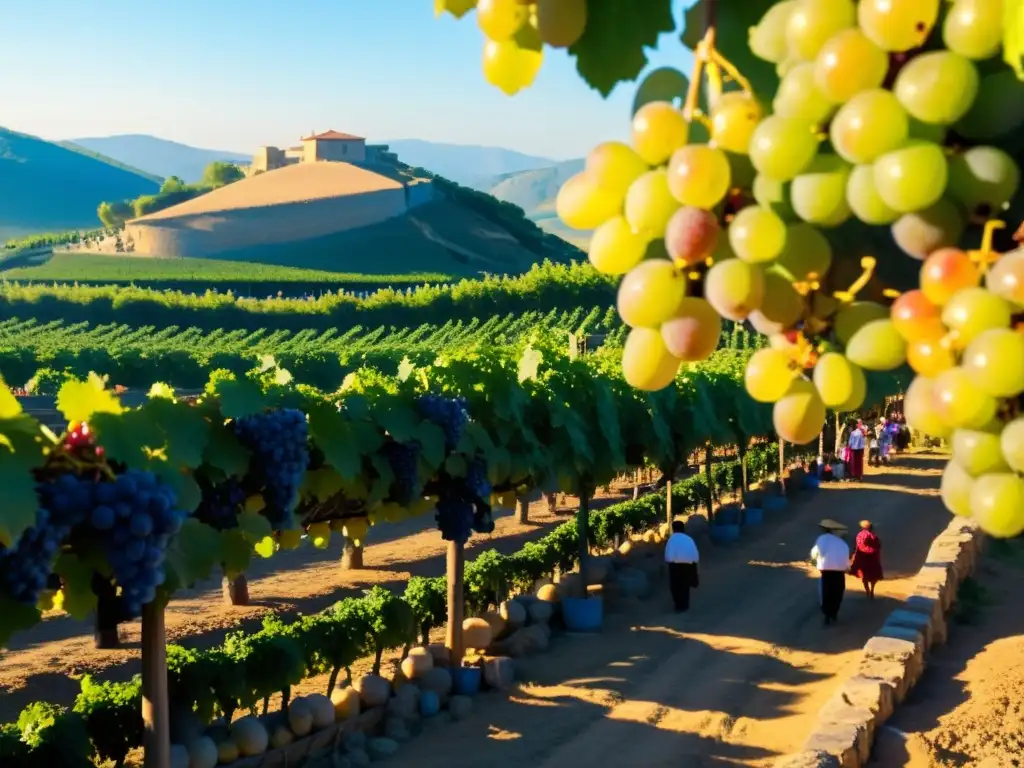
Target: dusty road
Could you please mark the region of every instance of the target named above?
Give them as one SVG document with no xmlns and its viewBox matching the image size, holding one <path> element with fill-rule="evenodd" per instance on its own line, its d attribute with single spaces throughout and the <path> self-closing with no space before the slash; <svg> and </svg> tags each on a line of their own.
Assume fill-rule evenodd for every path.
<svg viewBox="0 0 1024 768">
<path fill-rule="evenodd" d="M 906 592 L 932 540 L 950 519 L 937 497 L 939 460 L 907 457 L 900 466 L 869 475 L 863 484 L 824 488 L 815 496 L 794 504 L 737 547 L 717 550 L 705 543 L 705 566 L 690 614 L 682 617 L 667 611 L 665 590 L 632 613 L 609 616 L 601 636 L 557 638 L 550 653 L 527 660 L 523 666 L 526 681 L 510 699 L 484 696 L 471 719 L 431 730 L 414 741 L 418 768 L 451 768 L 524 765 L 547 768 L 571 765 L 658 768 L 662 766 L 769 765 L 774 757 L 800 747 L 821 706 L 857 659 L 860 649 Z M 825 629 L 818 611 L 816 584 L 806 558 L 822 515 L 853 525 L 868 516 L 883 540 L 886 577 L 874 602 L 869 602 L 851 577 L 839 624 Z"/>
</svg>

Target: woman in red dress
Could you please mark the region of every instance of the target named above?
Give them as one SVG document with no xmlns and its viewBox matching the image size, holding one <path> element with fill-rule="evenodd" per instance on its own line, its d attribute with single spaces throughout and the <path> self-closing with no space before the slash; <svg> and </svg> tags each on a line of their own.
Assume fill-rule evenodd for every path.
<svg viewBox="0 0 1024 768">
<path fill-rule="evenodd" d="M 861 531 L 857 534 L 854 553 L 851 559 L 850 573 L 862 580 L 866 593 L 870 599 L 874 598 L 876 583 L 883 578 L 881 559 L 881 542 L 878 536 L 874 533 L 871 521 L 863 520 L 860 524 Z"/>
</svg>

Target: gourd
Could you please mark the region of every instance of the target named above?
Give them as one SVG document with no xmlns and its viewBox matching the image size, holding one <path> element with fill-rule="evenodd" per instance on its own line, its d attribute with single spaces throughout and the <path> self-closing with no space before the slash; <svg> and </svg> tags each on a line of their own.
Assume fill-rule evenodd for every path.
<svg viewBox="0 0 1024 768">
<path fill-rule="evenodd" d="M 391 687 L 387 680 L 377 675 L 366 675 L 356 680 L 355 687 L 363 700 L 369 707 L 382 706 L 386 704 L 391 694 Z"/>
<path fill-rule="evenodd" d="M 178 744 L 172 744 L 170 748 L 170 762 L 171 768 L 189 768 L 190 759 L 188 750 L 185 746 Z"/>
<path fill-rule="evenodd" d="M 265 727 L 259 720 L 252 716 L 246 716 L 233 723 L 231 727 L 231 738 L 238 746 L 240 756 L 253 756 L 262 754 L 266 751 L 269 741 L 269 736 Z"/>
<path fill-rule="evenodd" d="M 313 726 L 313 710 L 304 698 L 298 698 L 291 702 L 288 709 L 288 721 L 291 731 L 298 737 L 303 737 L 310 733 Z"/>
<path fill-rule="evenodd" d="M 288 746 L 294 741 L 295 737 L 286 725 L 282 724 L 275 729 L 270 741 L 271 745 L 275 749 L 279 749 Z"/>
<path fill-rule="evenodd" d="M 333 705 L 335 713 L 335 720 L 342 721 L 357 717 L 360 713 L 360 698 L 358 692 L 352 687 L 342 688 L 336 687 L 331 695 L 331 701 Z"/>
<path fill-rule="evenodd" d="M 420 677 L 433 667 L 433 657 L 428 649 L 421 647 L 411 648 L 408 655 L 401 663 L 401 670 L 403 675 L 410 680 L 414 680 Z"/>
<path fill-rule="evenodd" d="M 335 721 L 335 714 L 334 705 L 328 697 L 322 694 L 313 693 L 306 696 L 305 700 L 312 712 L 312 720 L 313 728 L 318 729 L 322 729 L 332 725 Z"/>
<path fill-rule="evenodd" d="M 238 760 L 240 753 L 237 745 L 231 738 L 221 742 L 217 745 L 218 755 L 218 764 L 225 765 L 232 763 Z"/>
<path fill-rule="evenodd" d="M 188 768 L 215 768 L 219 760 L 219 752 L 217 744 L 209 736 L 201 735 L 190 742 L 188 746 L 189 761 Z"/>
<path fill-rule="evenodd" d="M 463 623 L 463 637 L 464 647 L 468 649 L 485 649 L 490 646 L 492 639 L 492 630 L 491 626 L 484 618 L 466 618 Z"/>
</svg>

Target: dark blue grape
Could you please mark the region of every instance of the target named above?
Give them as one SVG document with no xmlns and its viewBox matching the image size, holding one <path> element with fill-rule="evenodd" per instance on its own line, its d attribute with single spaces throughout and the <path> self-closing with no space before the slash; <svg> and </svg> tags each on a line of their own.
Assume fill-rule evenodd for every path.
<svg viewBox="0 0 1024 768">
<path fill-rule="evenodd" d="M 435 518 L 442 536 L 443 540 L 465 543 L 469 538 L 472 532 L 474 511 L 473 505 L 458 494 L 448 493 L 442 493 L 437 504 Z"/>
<path fill-rule="evenodd" d="M 476 498 L 485 500 L 489 499 L 492 491 L 492 487 L 488 477 L 486 464 L 481 458 L 477 458 L 469 463 L 465 480 L 467 488 Z"/>
<path fill-rule="evenodd" d="M 419 483 L 418 460 L 420 448 L 417 443 L 401 443 L 392 441 L 385 444 L 382 450 L 394 474 L 394 478 L 391 488 L 392 499 L 397 503 L 404 506 L 409 505 L 420 488 Z"/>
<path fill-rule="evenodd" d="M 462 435 L 469 419 L 465 398 L 447 398 L 430 394 L 419 396 L 416 402 L 417 409 L 421 417 L 435 424 L 443 429 L 445 436 L 445 445 L 448 452 L 454 451 L 461 440 Z"/>
<path fill-rule="evenodd" d="M 238 419 L 235 423 L 236 434 L 252 453 L 250 476 L 260 478 L 265 506 L 263 513 L 275 528 L 285 528 L 290 525 L 292 513 L 297 505 L 299 488 L 309 463 L 308 428 L 304 413 L 294 409 L 279 409 Z"/>
<path fill-rule="evenodd" d="M 110 530 L 114 526 L 115 520 L 115 513 L 109 506 L 101 505 L 94 508 L 91 514 L 90 522 L 95 529 L 102 531 Z"/>
<path fill-rule="evenodd" d="M 235 478 L 229 478 L 223 482 L 216 485 L 204 487 L 201 502 L 195 513 L 196 518 L 202 522 L 218 530 L 226 530 L 237 528 L 238 522 L 237 518 L 242 509 L 246 497 L 245 492 L 240 482 Z M 157 504 L 155 498 L 153 506 Z"/>
</svg>

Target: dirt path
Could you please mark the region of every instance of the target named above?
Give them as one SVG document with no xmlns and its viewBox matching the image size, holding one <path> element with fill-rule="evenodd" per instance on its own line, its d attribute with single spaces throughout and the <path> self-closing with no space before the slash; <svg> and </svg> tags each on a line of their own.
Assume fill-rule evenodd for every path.
<svg viewBox="0 0 1024 768">
<path fill-rule="evenodd" d="M 428 731 L 414 742 L 418 768 L 448 768 L 526 765 L 547 768 L 569 765 L 632 766 L 769 765 L 775 756 L 798 748 L 810 730 L 818 709 L 856 662 L 862 646 L 906 592 L 933 539 L 950 519 L 937 498 L 939 460 L 907 457 L 900 466 L 868 476 L 867 483 L 824 488 L 813 498 L 799 502 L 736 547 L 717 550 L 705 543 L 702 582 L 690 614 L 681 617 L 667 611 L 665 590 L 631 612 L 607 616 L 605 632 L 595 637 L 558 637 L 551 652 L 523 661 L 524 683 L 508 699 L 485 695 L 469 720 Z M 873 603 L 868 601 L 851 579 L 838 626 L 822 627 L 814 579 L 806 554 L 817 533 L 813 523 L 826 515 L 852 526 L 869 516 L 886 544 L 886 576 Z"/>
<path fill-rule="evenodd" d="M 935 768 L 950 766 L 975 766 L 979 768 L 1005 768 L 1024 765 L 1024 614 L 1020 609 L 1020 596 L 1024 591 L 1024 542 L 990 542 L 976 574 L 961 590 L 959 620 L 951 625 L 949 645 L 936 650 L 920 683 L 879 735 L 872 765 L 877 768 L 898 765 L 908 768 Z"/>
</svg>

